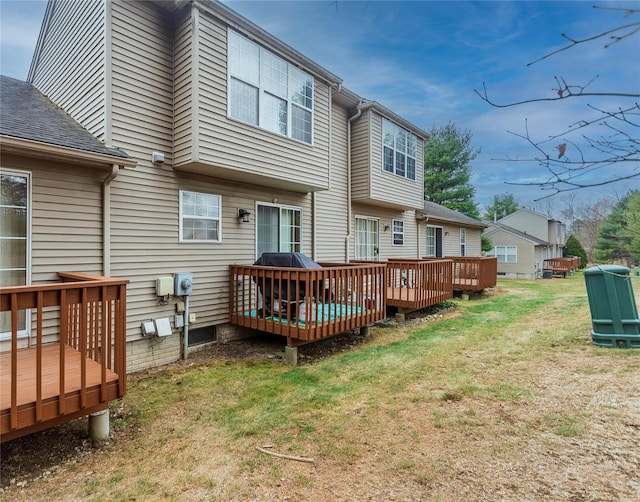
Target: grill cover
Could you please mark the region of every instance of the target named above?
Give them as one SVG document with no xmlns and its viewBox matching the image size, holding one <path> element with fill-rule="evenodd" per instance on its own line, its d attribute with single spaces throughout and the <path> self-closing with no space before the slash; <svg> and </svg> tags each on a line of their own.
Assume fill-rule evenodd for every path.
<svg viewBox="0 0 640 502">
<path fill-rule="evenodd" d="M 259 278 L 258 283 L 258 288 L 263 300 L 264 309 L 259 309 L 260 316 L 265 312 L 267 316 L 277 315 L 283 319 L 295 320 L 297 307 L 297 302 L 304 300 L 305 282 L 299 281 L 300 290 L 296 291 L 297 282 L 290 282 L 285 280 L 272 282 L 271 278 Z M 322 268 L 321 266 L 302 253 L 264 253 L 253 265 L 292 268 Z"/>
</svg>

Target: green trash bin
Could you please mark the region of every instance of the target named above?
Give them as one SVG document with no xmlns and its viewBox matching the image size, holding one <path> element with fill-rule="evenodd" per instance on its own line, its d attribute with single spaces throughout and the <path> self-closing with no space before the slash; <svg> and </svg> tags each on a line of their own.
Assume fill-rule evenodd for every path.
<svg viewBox="0 0 640 502">
<path fill-rule="evenodd" d="M 624 266 L 610 265 L 600 265 L 585 270 L 584 275 L 592 320 L 592 340 L 595 345 L 606 347 L 635 348 L 640 348 L 640 321 L 631 282 L 630 269 Z"/>
</svg>

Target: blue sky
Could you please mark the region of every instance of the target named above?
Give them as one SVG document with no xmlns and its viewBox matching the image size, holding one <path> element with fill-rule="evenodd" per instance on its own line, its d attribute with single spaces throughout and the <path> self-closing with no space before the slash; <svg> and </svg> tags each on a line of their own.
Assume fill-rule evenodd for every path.
<svg viewBox="0 0 640 502">
<path fill-rule="evenodd" d="M 560 33 L 577 38 L 585 38 L 639 18 L 624 18 L 621 12 L 592 8 L 593 4 L 606 7 L 633 7 L 635 2 L 535 1 L 483 1 L 479 2 L 435 1 L 347 1 L 343 0 L 251 1 L 226 1 L 230 7 L 343 79 L 345 87 L 367 99 L 376 100 L 426 131 L 453 122 L 458 128 L 473 133 L 472 144 L 482 150 L 471 166 L 478 205 L 482 213 L 494 195 L 511 192 L 522 205 L 542 209 L 561 209 L 568 198 L 567 193 L 537 204 L 533 201 L 547 194 L 534 187 L 508 185 L 504 182 L 538 182 L 546 177 L 545 169 L 532 163 L 509 160 L 531 158 L 535 153 L 523 140 L 507 132 L 524 133 L 526 119 L 530 134 L 538 140 L 561 132 L 578 120 L 597 116 L 586 104 L 612 109 L 632 102 L 608 97 L 557 102 L 496 109 L 482 101 L 474 92 L 485 82 L 492 97 L 502 103 L 555 95 L 553 76 L 564 77 L 569 84 L 584 84 L 599 75 L 589 89 L 594 92 L 640 92 L 640 46 L 637 38 L 603 49 L 603 40 L 577 46 L 568 51 L 530 66 L 530 62 L 566 44 Z M 0 0 L 1 41 L 0 73 L 16 78 L 26 79 L 45 8 L 45 2 L 33 0 Z M 640 187 L 640 180 L 577 192 L 578 203 Z M 548 151 L 552 152 L 559 141 L 549 143 Z M 594 181 L 603 175 L 595 172 Z"/>
</svg>

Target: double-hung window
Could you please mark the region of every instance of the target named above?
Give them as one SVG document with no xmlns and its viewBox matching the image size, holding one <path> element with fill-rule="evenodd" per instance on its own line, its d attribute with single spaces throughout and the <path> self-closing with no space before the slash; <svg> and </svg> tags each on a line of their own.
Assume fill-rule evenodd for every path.
<svg viewBox="0 0 640 502">
<path fill-rule="evenodd" d="M 487 256 L 496 256 L 499 263 L 517 263 L 517 246 L 497 246 L 488 252 L 487 251 Z"/>
<path fill-rule="evenodd" d="M 382 119 L 383 123 L 383 170 L 411 180 L 416 180 L 416 156 L 417 140 L 416 136 L 386 119 Z"/>
<path fill-rule="evenodd" d="M 313 77 L 230 29 L 228 35 L 228 68 L 229 76 L 228 113 L 230 117 L 255 125 L 275 133 L 307 143 L 312 145 L 313 115 Z"/>
<path fill-rule="evenodd" d="M 401 220 L 392 220 L 392 230 L 393 230 L 392 234 L 393 246 L 404 246 L 404 222 Z"/>
<path fill-rule="evenodd" d="M 185 191 L 180 191 L 180 235 L 179 237 L 181 242 L 221 242 L 221 196 L 217 195 Z"/>
</svg>

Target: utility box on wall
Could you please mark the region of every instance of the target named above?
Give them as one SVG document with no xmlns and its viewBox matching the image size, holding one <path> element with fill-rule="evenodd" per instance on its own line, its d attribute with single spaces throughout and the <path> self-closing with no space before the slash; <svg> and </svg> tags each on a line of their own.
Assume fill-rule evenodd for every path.
<svg viewBox="0 0 640 502">
<path fill-rule="evenodd" d="M 640 348 L 640 321 L 631 282 L 630 269 L 626 267 L 614 265 L 600 265 L 585 270 L 584 275 L 592 319 L 592 340 L 595 345 L 606 347 L 635 348 Z"/>
<path fill-rule="evenodd" d="M 183 273 L 174 273 L 174 292 L 175 296 L 186 296 L 192 294 L 193 274 L 191 273 L 181 272 Z"/>
</svg>

